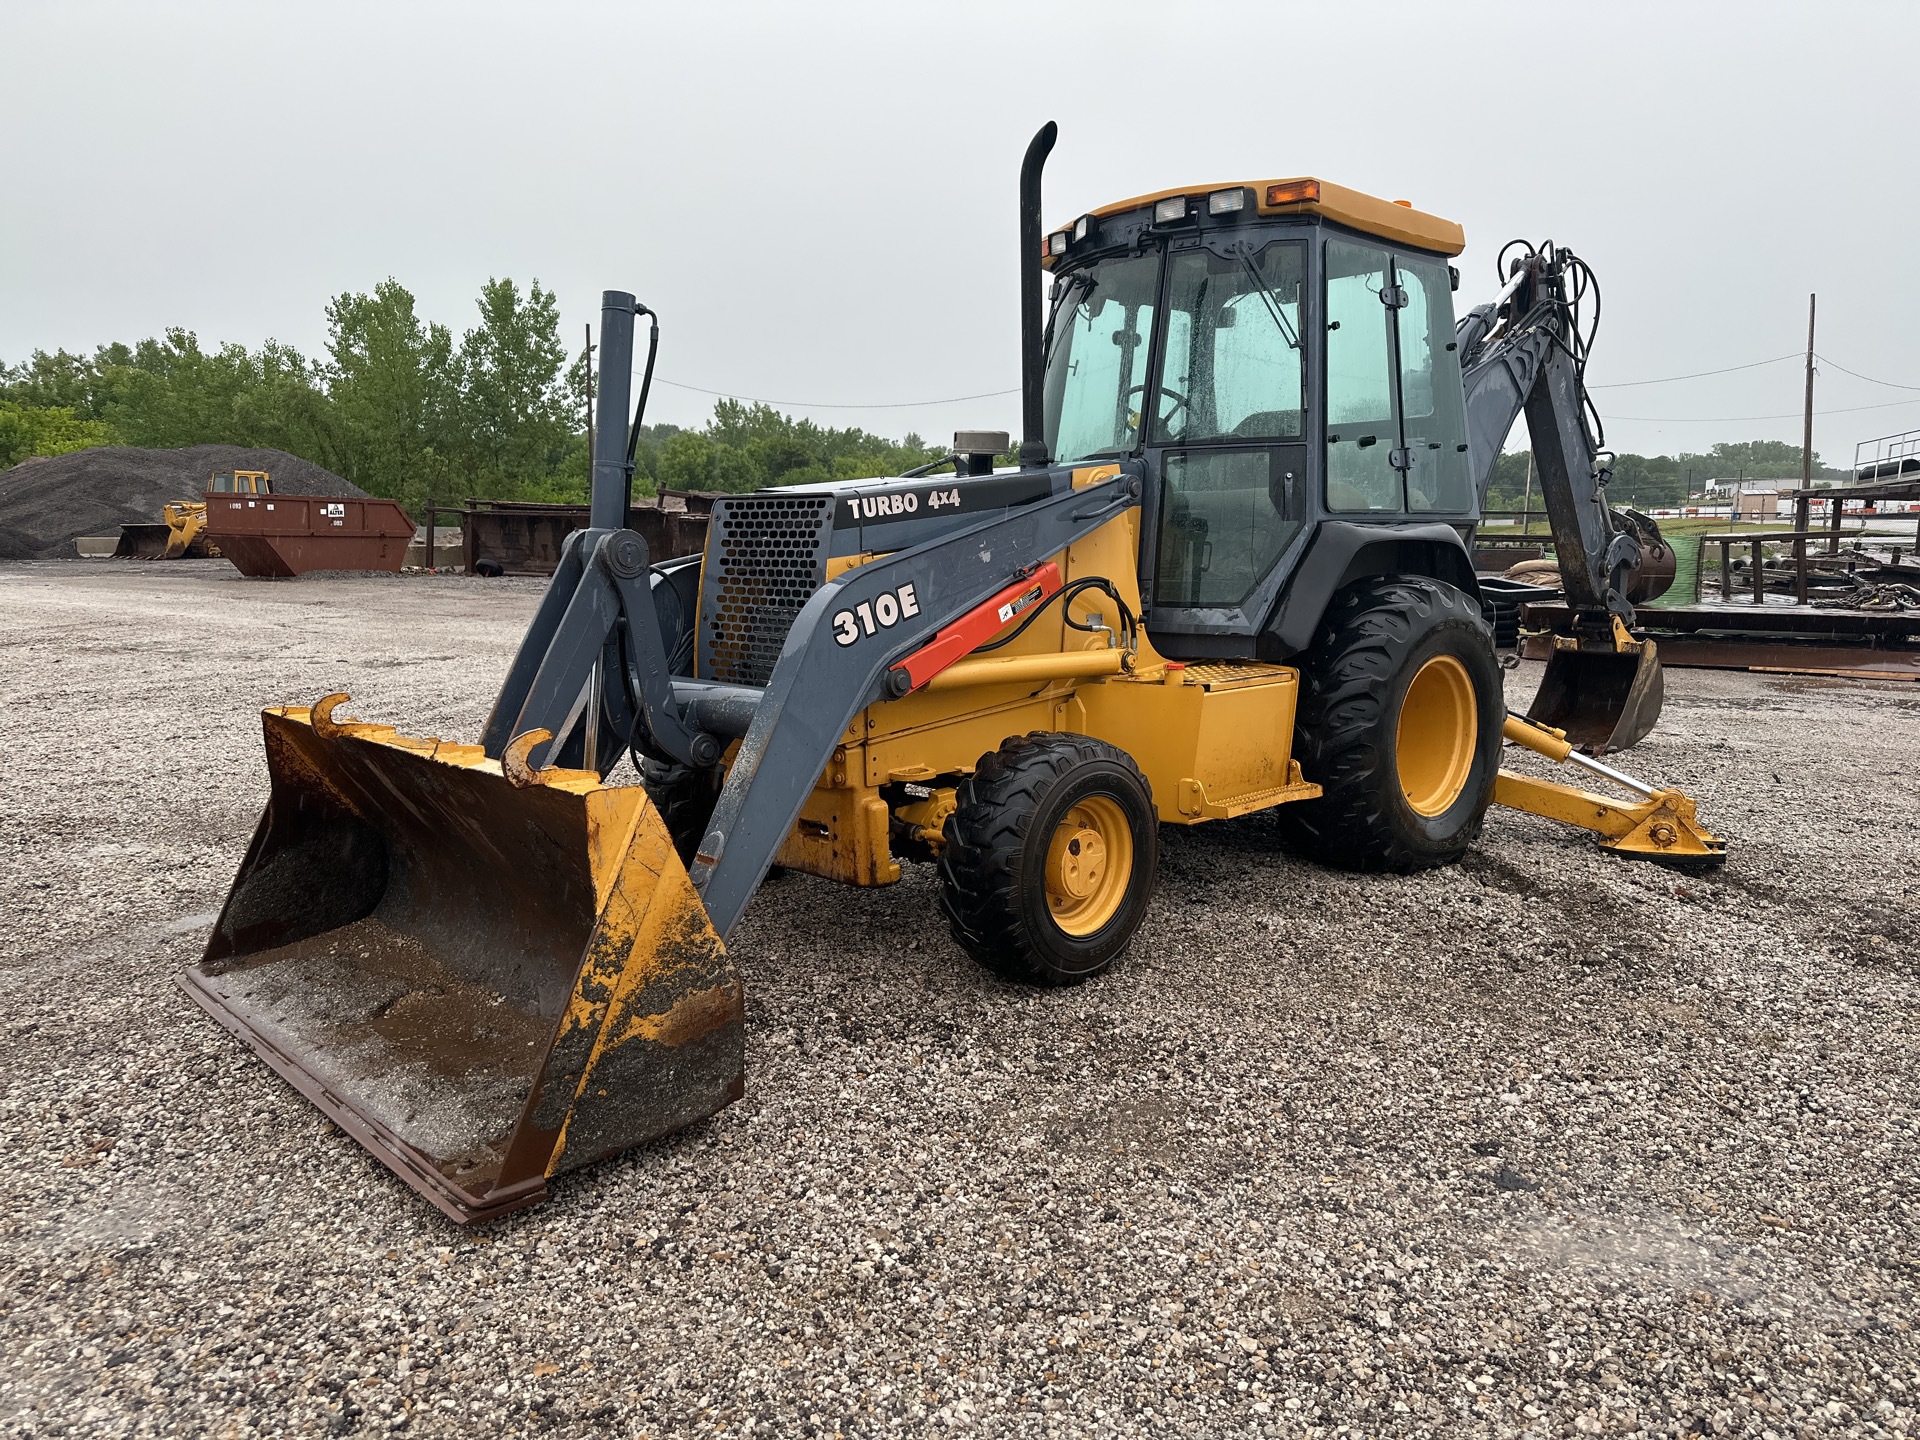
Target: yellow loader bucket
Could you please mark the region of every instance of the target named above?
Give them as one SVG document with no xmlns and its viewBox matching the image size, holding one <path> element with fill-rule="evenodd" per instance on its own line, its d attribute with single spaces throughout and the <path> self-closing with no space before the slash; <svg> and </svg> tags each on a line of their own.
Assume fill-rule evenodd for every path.
<svg viewBox="0 0 1920 1440">
<path fill-rule="evenodd" d="M 171 540 L 172 528 L 164 523 L 132 523 L 122 525 L 120 536 L 113 554 L 115 558 L 138 558 L 143 559 L 164 558 Z"/>
<path fill-rule="evenodd" d="M 605 787 L 591 771 L 529 771 L 524 757 L 536 737 L 522 737 L 499 763 L 475 746 L 400 736 L 391 727 L 332 720 L 343 696 L 263 712 L 272 794 L 203 958 L 181 976 L 184 990 L 386 1165 L 457 1221 L 472 1223 L 541 1201 L 551 1176 L 676 1130 L 718 1111 L 744 1090 L 742 986 L 658 815 L 640 787 Z"/>
</svg>

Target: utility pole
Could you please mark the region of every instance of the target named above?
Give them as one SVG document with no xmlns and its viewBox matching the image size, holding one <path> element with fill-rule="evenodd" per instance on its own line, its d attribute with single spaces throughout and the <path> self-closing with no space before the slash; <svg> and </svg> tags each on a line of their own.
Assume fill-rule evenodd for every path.
<svg viewBox="0 0 1920 1440">
<path fill-rule="evenodd" d="M 593 355 L 595 347 L 592 342 L 591 322 L 585 324 L 586 396 L 586 431 L 591 448 L 593 432 L 593 402 L 594 392 Z"/>
<path fill-rule="evenodd" d="M 1528 455 L 1528 466 L 1523 497 L 1523 538 L 1530 533 L 1530 506 L 1531 486 L 1533 475 L 1533 452 L 1529 446 Z"/>
<path fill-rule="evenodd" d="M 1805 389 L 1803 447 L 1803 490 L 1811 488 L 1812 432 L 1814 384 L 1814 339 L 1816 294 L 1809 293 L 1809 323 L 1805 370 Z"/>
</svg>

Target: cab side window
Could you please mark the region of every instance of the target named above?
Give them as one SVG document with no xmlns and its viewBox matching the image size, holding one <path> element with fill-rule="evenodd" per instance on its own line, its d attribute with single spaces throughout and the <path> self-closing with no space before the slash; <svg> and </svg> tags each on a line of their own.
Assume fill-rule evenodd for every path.
<svg viewBox="0 0 1920 1440">
<path fill-rule="evenodd" d="M 1057 418 L 1051 438 L 1054 455 L 1066 459 L 1131 450 L 1137 442 L 1141 416 L 1148 408 L 1145 384 L 1159 277 L 1159 256 L 1148 255 L 1106 264 L 1090 284 L 1078 276 L 1061 283 L 1074 285 L 1057 317 L 1048 383 L 1054 394 Z"/>
</svg>

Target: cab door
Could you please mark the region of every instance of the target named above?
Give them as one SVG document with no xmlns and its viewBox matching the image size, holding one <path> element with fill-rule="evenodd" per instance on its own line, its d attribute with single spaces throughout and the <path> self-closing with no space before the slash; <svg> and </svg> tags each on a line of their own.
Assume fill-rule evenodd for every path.
<svg viewBox="0 0 1920 1440">
<path fill-rule="evenodd" d="M 1325 275 L 1326 347 L 1326 502 L 1329 513 L 1377 518 L 1402 516 L 1471 516 L 1476 502 L 1468 461 L 1462 386 L 1453 328 L 1450 275 L 1444 262 L 1430 257 L 1395 253 L 1375 244 L 1331 237 L 1326 243 Z"/>
<path fill-rule="evenodd" d="M 1283 575 L 1287 553 L 1305 534 L 1310 513 L 1307 460 L 1306 243 L 1299 239 L 1221 235 L 1186 238 L 1169 247 L 1164 284 L 1164 322 L 1146 438 L 1146 459 L 1158 481 L 1151 563 L 1141 578 L 1157 645 L 1174 655 L 1251 655 L 1260 620 Z"/>
</svg>

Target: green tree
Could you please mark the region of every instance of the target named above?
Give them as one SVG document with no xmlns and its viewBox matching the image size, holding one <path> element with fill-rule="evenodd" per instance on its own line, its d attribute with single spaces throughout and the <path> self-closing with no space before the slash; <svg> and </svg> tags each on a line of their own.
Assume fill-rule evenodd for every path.
<svg viewBox="0 0 1920 1440">
<path fill-rule="evenodd" d="M 103 422 L 81 418 L 68 406 L 21 406 L 0 399 L 0 468 L 11 466 L 28 457 L 55 456 L 93 447 L 115 443 L 117 437 Z"/>
<path fill-rule="evenodd" d="M 1694 489 L 1700 489 L 1711 479 L 1730 480 L 1738 478 L 1800 480 L 1803 464 L 1801 447 L 1789 442 L 1760 440 L 1741 442 L 1722 442 L 1699 454 L 1683 453 L 1674 459 L 1683 474 L 1690 467 L 1694 473 Z M 1814 478 L 1841 479 L 1848 473 L 1824 465 L 1817 452 L 1812 457 Z"/>
<path fill-rule="evenodd" d="M 232 342 L 207 350 L 194 332 L 180 327 L 137 343 L 101 345 L 91 356 L 39 351 L 17 367 L 0 367 L 0 399 L 15 411 L 60 412 L 67 419 L 9 417 L 5 453 L 25 453 L 73 438 L 164 448 L 222 442 L 282 449 L 325 465 L 375 493 L 412 502 L 470 494 L 578 501 L 589 492 L 588 355 L 570 360 L 558 337 L 558 299 L 536 280 L 523 294 L 511 278 L 490 278 L 478 296 L 479 323 L 456 343 L 449 329 L 420 317 L 412 294 L 390 277 L 367 294 L 341 293 L 327 307 L 328 353 L 317 363 L 270 339 L 256 351 Z M 734 492 L 766 487 L 898 474 L 942 454 L 911 433 L 898 442 L 856 428 L 836 429 L 782 413 L 765 403 L 722 399 L 704 429 L 689 432 L 668 424 L 643 426 L 635 447 L 637 494 L 665 487 Z"/>
<path fill-rule="evenodd" d="M 480 325 L 463 336 L 457 360 L 461 445 L 481 493 L 511 494 L 550 482 L 578 434 L 564 374 L 567 356 L 558 334 L 558 305 L 555 296 L 534 280 L 524 299 L 513 279 L 489 279 L 479 296 Z"/>
<path fill-rule="evenodd" d="M 95 390 L 97 376 L 94 364 L 84 357 L 62 350 L 51 353 L 35 349 L 27 361 L 16 367 L 0 367 L 0 398 L 25 408 L 65 408 L 83 419 L 100 419 Z"/>
<path fill-rule="evenodd" d="M 232 433 L 246 437 L 238 443 L 283 450 L 337 470 L 343 462 L 335 409 L 318 366 L 292 348 L 270 339 L 248 358 L 249 383 L 234 396 Z"/>
<path fill-rule="evenodd" d="M 1487 510 L 1517 510 L 1521 508 L 1527 489 L 1527 479 L 1531 458 L 1530 451 L 1501 452 L 1496 458 L 1483 506 Z M 1536 489 L 1533 499 L 1537 509 L 1538 497 Z"/>
<path fill-rule="evenodd" d="M 705 434 L 683 431 L 670 437 L 658 447 L 656 469 L 658 483 L 661 488 L 704 490 L 713 488 L 713 452 L 716 445 Z"/>
<path fill-rule="evenodd" d="M 451 334 L 445 326 L 423 323 L 416 314 L 414 296 L 391 277 L 368 294 L 341 294 L 328 305 L 329 341 L 326 374 L 342 460 L 349 477 L 371 492 L 417 503 L 432 494 L 449 495 L 454 471 L 449 457 L 466 447 L 458 431 L 458 395 Z"/>
</svg>

